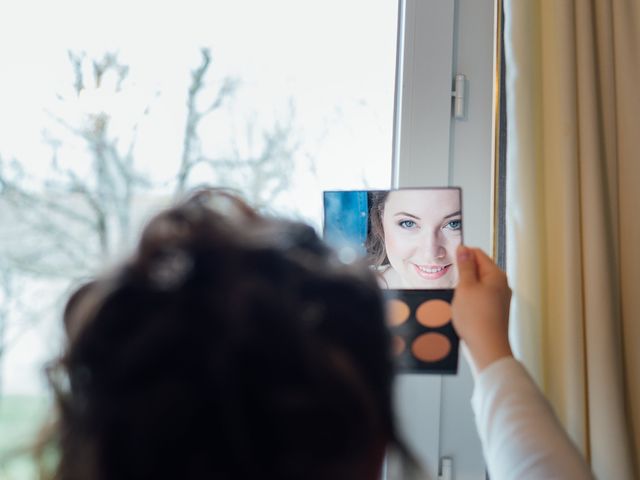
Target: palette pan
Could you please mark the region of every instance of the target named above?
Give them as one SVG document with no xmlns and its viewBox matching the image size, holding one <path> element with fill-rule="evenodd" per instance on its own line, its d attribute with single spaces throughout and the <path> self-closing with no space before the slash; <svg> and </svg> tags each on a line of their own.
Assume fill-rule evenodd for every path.
<svg viewBox="0 0 640 480">
<path fill-rule="evenodd" d="M 458 369 L 458 361 L 459 339 L 452 325 L 451 304 L 454 292 L 451 288 L 439 290 L 384 290 L 388 326 L 392 335 L 392 346 L 398 372 L 413 373 L 456 374 Z"/>
</svg>

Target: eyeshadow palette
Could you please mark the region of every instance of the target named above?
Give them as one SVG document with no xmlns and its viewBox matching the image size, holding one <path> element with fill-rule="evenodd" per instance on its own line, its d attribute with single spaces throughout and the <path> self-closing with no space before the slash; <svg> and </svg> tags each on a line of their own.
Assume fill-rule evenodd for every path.
<svg viewBox="0 0 640 480">
<path fill-rule="evenodd" d="M 438 290 L 384 290 L 387 312 L 387 322 L 392 335 L 392 344 L 397 370 L 402 373 L 456 374 L 458 369 L 459 338 L 452 325 L 451 302 L 454 291 L 450 289 Z"/>
</svg>

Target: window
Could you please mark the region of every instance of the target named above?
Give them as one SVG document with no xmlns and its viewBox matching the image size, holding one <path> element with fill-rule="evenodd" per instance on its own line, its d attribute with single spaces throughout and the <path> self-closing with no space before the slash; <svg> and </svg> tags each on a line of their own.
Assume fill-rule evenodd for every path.
<svg viewBox="0 0 640 480">
<path fill-rule="evenodd" d="M 74 284 L 125 253 L 145 219 L 182 190 L 204 183 L 234 187 L 262 208 L 320 225 L 323 188 L 385 188 L 390 186 L 398 5 L 393 1 L 349 1 L 299 2 L 294 0 L 227 2 L 204 2 L 193 0 L 171 6 L 139 2 L 26 2 L 0 6 L 0 106 L 0 218 L 0 475 L 4 478 L 31 478 L 28 462 L 6 454 L 29 441 L 40 424 L 49 403 L 41 365 L 60 351 L 63 338 L 60 319 L 63 300 Z"/>
</svg>

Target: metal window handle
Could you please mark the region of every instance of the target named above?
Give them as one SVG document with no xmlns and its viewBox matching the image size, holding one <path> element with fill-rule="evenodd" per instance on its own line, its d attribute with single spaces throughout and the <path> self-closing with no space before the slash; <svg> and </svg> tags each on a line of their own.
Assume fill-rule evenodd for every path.
<svg viewBox="0 0 640 480">
<path fill-rule="evenodd" d="M 453 114 L 455 119 L 464 119 L 465 115 L 465 96 L 466 78 L 464 74 L 456 74 L 454 81 L 454 89 L 451 94 L 453 98 Z"/>
</svg>

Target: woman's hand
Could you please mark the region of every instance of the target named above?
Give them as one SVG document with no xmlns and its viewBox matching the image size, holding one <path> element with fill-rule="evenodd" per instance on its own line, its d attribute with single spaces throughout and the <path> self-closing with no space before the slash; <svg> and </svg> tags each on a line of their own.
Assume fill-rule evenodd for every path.
<svg viewBox="0 0 640 480">
<path fill-rule="evenodd" d="M 461 338 L 465 342 L 477 370 L 480 371 L 500 358 L 513 355 L 509 344 L 508 331 L 509 310 L 511 294 L 506 275 L 481 249 L 459 246 L 457 250 L 457 263 L 459 274 L 459 280 L 452 303 L 454 327 Z"/>
</svg>

